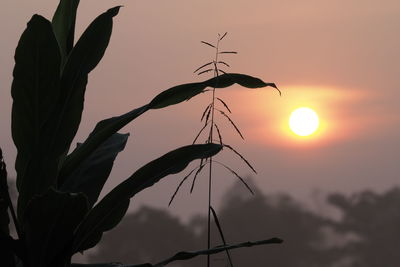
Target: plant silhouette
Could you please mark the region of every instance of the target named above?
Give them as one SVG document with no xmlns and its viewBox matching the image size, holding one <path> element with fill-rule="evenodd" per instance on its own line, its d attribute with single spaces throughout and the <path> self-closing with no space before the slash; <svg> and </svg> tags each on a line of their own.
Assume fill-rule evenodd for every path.
<svg viewBox="0 0 400 267">
<path fill-rule="evenodd" d="M 169 175 L 178 173 L 185 169 L 189 163 L 197 159 L 207 159 L 220 152 L 224 146 L 211 142 L 204 144 L 192 144 L 175 149 L 152 161 L 140 168 L 100 199 L 99 197 L 117 156 L 125 147 L 129 134 L 117 133 L 126 125 L 147 111 L 163 108 L 183 102 L 211 88 L 226 88 L 236 83 L 248 88 L 275 87 L 274 83 L 266 83 L 259 79 L 245 74 L 228 73 L 200 82 L 178 85 L 161 92 L 147 104 L 121 115 L 100 121 L 84 142 L 80 143 L 70 152 L 73 139 L 79 127 L 84 106 L 84 97 L 89 74 L 100 62 L 110 41 L 114 19 L 120 11 L 120 6 L 113 7 L 100 15 L 90 24 L 75 43 L 75 21 L 79 0 L 61 0 L 51 22 L 42 16 L 33 15 L 20 39 L 15 52 L 15 63 L 11 92 L 13 100 L 12 113 L 12 137 L 18 152 L 15 165 L 17 176 L 18 201 L 16 213 L 8 195 L 6 167 L 1 154 L 0 193 L 0 241 L 6 252 L 1 255 L 0 261 L 8 266 L 43 267 L 70 267 L 72 256 L 95 246 L 101 239 L 103 233 L 115 227 L 125 215 L 132 197 Z M 230 249 L 256 245 L 281 243 L 281 239 L 271 239 L 212 248 L 206 250 L 181 252 L 154 265 L 147 263 L 140 266 L 163 266 L 178 260 L 186 260 L 201 255 L 215 254 Z M 9 212 L 17 232 L 17 239 L 13 239 L 9 233 Z"/>
</svg>

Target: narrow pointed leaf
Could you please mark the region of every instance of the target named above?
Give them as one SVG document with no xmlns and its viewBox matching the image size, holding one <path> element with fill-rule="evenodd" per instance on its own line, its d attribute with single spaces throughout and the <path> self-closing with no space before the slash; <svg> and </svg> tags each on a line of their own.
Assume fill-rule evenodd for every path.
<svg viewBox="0 0 400 267">
<path fill-rule="evenodd" d="M 85 215 L 88 209 L 86 197 L 82 194 L 72 194 L 59 192 L 51 189 L 43 195 L 34 197 L 29 204 L 25 216 L 24 228 L 26 235 L 26 244 L 29 249 L 27 249 L 29 266 L 57 266 L 58 261 L 68 259 L 63 257 L 68 257 L 68 253 L 73 236 L 74 231 Z"/>
<path fill-rule="evenodd" d="M 223 61 L 218 61 L 217 63 L 225 65 L 225 66 L 230 67 L 230 65 Z"/>
<path fill-rule="evenodd" d="M 124 203 L 141 191 L 151 186 L 167 175 L 178 173 L 184 169 L 192 160 L 203 158 L 207 158 L 216 154 L 222 149 L 222 146 L 215 144 L 205 144 L 201 145 L 193 145 L 187 146 L 174 150 L 155 160 L 147 164 L 138 170 L 130 177 L 116 187 L 101 200 L 89 213 L 81 224 L 76 232 L 72 251 L 75 252 L 89 248 L 88 244 L 94 245 L 92 240 L 98 238 L 103 232 L 108 230 L 115 226 L 122 218 L 116 217 L 113 213 L 117 207 Z"/>
<path fill-rule="evenodd" d="M 220 38 L 219 40 L 221 40 L 226 36 L 228 32 L 225 32 Z"/>
<path fill-rule="evenodd" d="M 228 120 L 234 128 L 238 134 L 239 134 L 242 139 L 244 139 L 243 135 L 242 134 L 239 129 L 233 121 L 226 113 L 221 110 L 217 110 L 227 119 L 228 119 Z"/>
<path fill-rule="evenodd" d="M 36 194 L 41 194 L 51 186 L 55 184 L 56 173 L 58 164 L 56 155 L 51 154 L 49 141 L 52 137 L 52 125 L 47 122 L 54 112 L 60 92 L 59 87 L 60 54 L 57 42 L 50 22 L 39 15 L 34 15 L 28 24 L 20 39 L 15 52 L 15 65 L 13 73 L 14 77 L 11 92 L 13 100 L 12 113 L 12 137 L 18 151 L 16 162 L 17 180 L 17 187 L 19 191 L 18 212 L 21 217 L 29 200 Z"/>
<path fill-rule="evenodd" d="M 223 52 L 219 52 L 219 54 L 237 54 L 237 52 L 235 51 L 221 51 Z"/>
<path fill-rule="evenodd" d="M 249 191 L 253 196 L 254 194 L 254 193 L 252 189 L 251 188 L 239 174 L 225 164 L 222 163 L 218 161 L 213 160 L 213 162 L 214 162 L 222 166 L 229 171 L 244 184 L 244 185 Z"/>
<path fill-rule="evenodd" d="M 60 0 L 58 6 L 54 15 L 52 19 L 52 24 L 56 38 L 57 38 L 61 53 L 65 60 L 66 57 L 72 49 L 74 41 L 76 14 L 79 3 L 79 0 Z"/>
<path fill-rule="evenodd" d="M 180 181 L 180 182 L 177 187 L 170 199 L 169 203 L 168 204 L 169 207 L 173 201 L 179 190 L 183 184 L 190 176 L 198 167 L 197 167 L 193 169 Z"/>
<path fill-rule="evenodd" d="M 209 68 L 211 69 L 207 69 L 200 72 L 197 74 L 200 75 L 214 70 L 214 68 Z"/>
<path fill-rule="evenodd" d="M 154 267 L 161 267 L 166 265 L 172 262 L 177 261 L 184 260 L 188 260 L 201 255 L 210 255 L 215 254 L 229 250 L 240 248 L 256 246 L 264 245 L 269 244 L 279 244 L 283 242 L 284 241 L 278 238 L 272 238 L 270 239 L 252 242 L 245 242 L 232 245 L 222 246 L 218 246 L 207 250 L 193 251 L 182 251 L 177 253 L 173 256 L 159 263 L 154 265 Z"/>
<path fill-rule="evenodd" d="M 249 168 L 255 173 L 257 173 L 255 169 L 250 163 L 247 159 L 231 146 L 226 144 L 223 144 L 225 145 L 223 146 L 228 148 L 242 159 Z"/>
<path fill-rule="evenodd" d="M 229 113 L 233 113 L 232 112 L 229 107 L 221 98 L 217 97 L 217 101 L 218 99 L 224 106 L 228 111 Z"/>
<path fill-rule="evenodd" d="M 223 232 L 222 228 L 216 213 L 213 207 L 211 206 L 209 206 L 210 209 L 213 215 L 215 224 L 216 224 L 218 230 L 221 238 L 223 242 L 223 246 L 225 246 L 226 248 L 227 245 Z M 231 267 L 233 267 L 233 265 L 231 257 L 228 249 L 226 249 L 226 253 Z"/>
<path fill-rule="evenodd" d="M 203 41 L 200 42 L 204 44 L 205 44 L 211 47 L 216 48 L 215 46 L 210 43 Z"/>
<path fill-rule="evenodd" d="M 124 149 L 129 136 L 129 134 L 122 134 L 116 133 L 109 138 L 96 149 L 89 157 L 85 159 L 73 173 L 67 178 L 65 183 L 61 186 L 60 190 L 64 192 L 82 192 L 87 196 L 89 204 L 91 208 L 97 200 L 105 183 L 111 172 L 114 161 L 118 154 L 120 152 Z M 78 144 L 79 147 L 82 144 Z"/>
<path fill-rule="evenodd" d="M 201 69 L 209 65 L 213 64 L 213 62 L 209 62 L 205 64 L 196 69 L 194 72 L 195 73 Z"/>
</svg>

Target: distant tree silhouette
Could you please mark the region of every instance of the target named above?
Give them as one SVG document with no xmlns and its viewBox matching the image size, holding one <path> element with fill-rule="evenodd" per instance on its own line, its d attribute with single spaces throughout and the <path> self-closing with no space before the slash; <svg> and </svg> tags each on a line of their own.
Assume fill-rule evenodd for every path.
<svg viewBox="0 0 400 267">
<path fill-rule="evenodd" d="M 165 210 L 158 209 L 147 207 L 142 207 L 137 212 L 129 214 L 124 218 L 120 225 L 110 232 L 104 235 L 103 241 L 94 254 L 89 255 L 89 262 L 108 262 L 113 261 L 127 263 L 134 263 L 155 262 L 171 256 L 179 250 L 193 250 L 197 248 L 197 240 L 192 230 L 180 222 L 178 218 L 172 216 Z M 170 266 L 185 266 L 177 264 Z"/>
<path fill-rule="evenodd" d="M 342 212 L 342 220 L 333 224 L 334 229 L 341 233 L 354 233 L 359 239 L 349 243 L 341 249 L 342 256 L 353 259 L 352 267 L 398 267 L 400 263 L 400 255 L 399 251 L 400 243 L 400 188 L 393 188 L 385 193 L 379 194 L 369 191 L 358 193 L 351 196 L 346 196 L 342 194 L 334 194 L 328 197 L 328 201 Z"/>
<path fill-rule="evenodd" d="M 254 197 L 239 183 L 228 189 L 218 212 L 218 217 L 228 243 L 280 236 L 286 241 L 278 246 L 260 247 L 231 251 L 231 255 L 235 266 L 272 267 L 398 267 L 400 260 L 398 249 L 400 245 L 400 188 L 395 188 L 382 194 L 367 191 L 348 196 L 338 193 L 327 195 L 328 203 L 339 209 L 343 216 L 338 220 L 329 219 L 309 211 L 289 196 L 285 194 L 265 195 L 250 182 L 251 186 L 256 193 Z M 90 256 L 90 261 L 96 262 L 121 261 L 125 263 L 157 262 L 183 249 L 203 249 L 207 231 L 204 222 L 208 219 L 204 216 L 195 216 L 188 224 L 184 224 L 164 210 L 144 207 L 136 212 L 127 216 L 118 227 L 106 235 L 95 253 Z M 170 266 L 204 267 L 204 260 L 201 258 L 185 262 L 178 262 Z M 223 253 L 211 257 L 212 267 L 227 266 L 227 259 Z M 221 240 L 214 224 L 212 246 L 221 245 Z"/>
</svg>

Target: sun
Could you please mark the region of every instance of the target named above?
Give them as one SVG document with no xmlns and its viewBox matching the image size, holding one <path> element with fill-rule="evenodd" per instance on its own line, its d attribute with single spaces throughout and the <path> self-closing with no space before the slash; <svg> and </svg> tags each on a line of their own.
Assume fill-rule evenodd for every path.
<svg viewBox="0 0 400 267">
<path fill-rule="evenodd" d="M 291 113 L 289 121 L 289 125 L 291 130 L 296 134 L 300 136 L 308 136 L 312 134 L 318 129 L 319 125 L 319 120 L 318 116 L 315 111 L 310 108 L 306 107 L 300 107 L 302 108 L 298 108 Z"/>
</svg>

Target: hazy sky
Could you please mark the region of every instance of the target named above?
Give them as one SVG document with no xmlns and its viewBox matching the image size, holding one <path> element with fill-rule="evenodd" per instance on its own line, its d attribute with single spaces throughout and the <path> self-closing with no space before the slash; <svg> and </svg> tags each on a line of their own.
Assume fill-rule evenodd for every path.
<svg viewBox="0 0 400 267">
<path fill-rule="evenodd" d="M 115 19 L 113 36 L 103 61 L 90 76 L 82 125 L 75 141 L 82 141 L 100 119 L 120 114 L 146 103 L 156 94 L 174 85 L 204 79 L 193 74 L 193 70 L 211 59 L 213 51 L 200 43 L 201 39 L 213 43 L 218 33 L 230 32 L 222 44 L 226 49 L 239 51 L 238 55 L 228 55 L 223 59 L 231 64 L 230 71 L 249 74 L 277 84 L 283 92 L 282 98 L 272 89 L 253 90 L 237 87 L 220 90 L 217 94 L 229 103 L 233 111 L 232 116 L 246 137 L 244 143 L 223 118 L 219 120 L 226 142 L 236 147 L 251 161 L 258 171 L 253 180 L 266 192 L 289 192 L 306 202 L 315 188 L 325 192 L 338 190 L 348 192 L 370 188 L 380 191 L 399 184 L 400 162 L 400 105 L 400 5 L 398 0 L 338 0 L 334 1 L 310 0 L 301 1 L 277 0 L 186 1 L 182 0 L 144 1 L 82 0 L 78 15 L 78 35 L 100 13 L 115 5 L 125 5 Z M 107 189 L 126 178 L 140 166 L 174 148 L 191 143 L 201 125 L 199 118 L 211 95 L 202 95 L 182 104 L 162 110 L 150 111 L 121 131 L 132 133 L 126 149 L 118 159 Z M 14 50 L 21 33 L 33 13 L 38 13 L 50 18 L 58 0 L 2 0 L 0 11 L 0 63 L 0 145 L 3 149 L 11 174 L 16 152 L 11 140 L 10 125 L 11 98 L 10 89 Z M 305 139 L 295 138 L 286 128 L 289 113 L 298 106 L 310 106 L 318 112 L 323 127 L 314 137 Z M 206 177 L 202 176 L 193 195 L 188 197 L 188 186 L 184 187 L 171 211 L 185 215 L 206 211 Z M 165 207 L 180 177 L 170 177 L 140 195 L 132 204 L 144 203 Z M 216 170 L 214 198 L 216 202 L 235 179 L 223 170 Z M 245 176 L 251 173 L 233 154 L 224 151 L 220 159 Z"/>
</svg>

